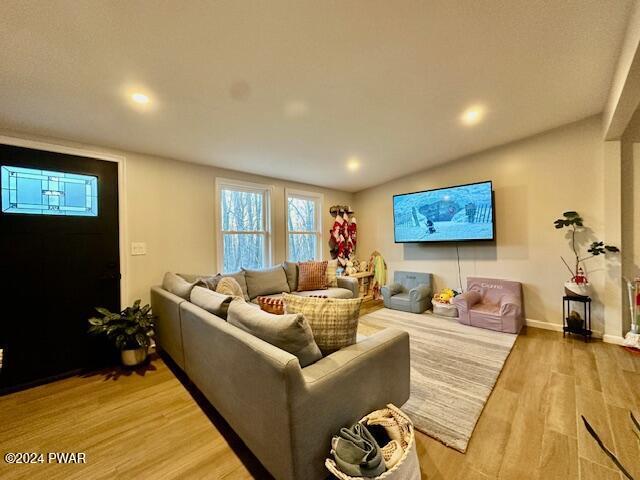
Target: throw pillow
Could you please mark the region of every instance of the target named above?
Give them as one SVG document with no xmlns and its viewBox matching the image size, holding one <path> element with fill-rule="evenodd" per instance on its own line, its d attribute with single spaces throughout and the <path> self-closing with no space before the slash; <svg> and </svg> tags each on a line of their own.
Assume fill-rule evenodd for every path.
<svg viewBox="0 0 640 480">
<path fill-rule="evenodd" d="M 301 367 L 304 367 L 320 359 L 322 355 L 314 340 L 312 332 L 303 315 L 298 314 L 286 315 L 276 315 L 265 312 L 252 305 L 243 302 L 233 301 L 229 307 L 228 316 L 228 323 L 249 333 L 260 339 L 292 354 L 298 358 Z"/>
<path fill-rule="evenodd" d="M 285 271 L 282 265 L 277 265 L 268 269 L 252 270 L 244 269 L 245 278 L 250 299 L 266 295 L 277 294 L 290 291 L 290 289 Z"/>
<path fill-rule="evenodd" d="M 284 302 L 282 298 L 266 297 L 260 296 L 262 297 L 258 297 L 258 303 L 261 309 L 266 312 L 277 315 L 284 315 Z"/>
<path fill-rule="evenodd" d="M 162 286 L 163 289 L 183 299 L 188 300 L 192 289 L 196 285 L 197 281 L 191 282 L 186 281 L 185 279 L 171 272 L 166 272 L 163 279 Z"/>
<path fill-rule="evenodd" d="M 337 259 L 328 261 L 327 266 L 327 287 L 338 287 L 337 279 L 337 275 L 338 261 Z"/>
<path fill-rule="evenodd" d="M 287 281 L 289 285 L 291 293 L 297 291 L 298 285 L 298 263 L 286 261 L 282 264 L 284 269 L 287 277 Z"/>
<path fill-rule="evenodd" d="M 207 276 L 198 278 L 198 285 L 208 289 L 215 292 L 218 283 L 222 277 L 222 275 L 218 274 L 214 276 Z"/>
<path fill-rule="evenodd" d="M 240 286 L 234 277 L 223 277 L 218 283 L 216 288 L 216 292 L 220 294 L 230 296 L 244 300 L 244 295 Z"/>
<path fill-rule="evenodd" d="M 285 305 L 285 314 L 299 313 L 304 315 L 310 326 L 315 340 L 323 354 L 330 353 L 344 347 L 355 344 L 358 326 L 358 320 L 362 298 L 346 299 L 304 297 L 284 293 L 283 297 Z"/>
<path fill-rule="evenodd" d="M 320 290 L 327 289 L 327 261 L 322 261 L 320 262 L 301 262 L 298 264 L 299 270 L 298 283 L 298 287 L 297 291 L 301 291 Z"/>
<path fill-rule="evenodd" d="M 217 316 L 226 319 L 229 306 L 233 298 L 232 296 L 219 293 L 200 286 L 196 286 L 191 290 L 190 302 Z"/>
<path fill-rule="evenodd" d="M 245 301 L 249 301 L 250 299 L 248 293 L 247 285 L 246 283 L 245 272 L 241 270 L 237 272 L 226 274 L 222 274 L 222 277 L 225 278 L 231 277 L 235 279 L 240 286 L 242 290 Z"/>
</svg>

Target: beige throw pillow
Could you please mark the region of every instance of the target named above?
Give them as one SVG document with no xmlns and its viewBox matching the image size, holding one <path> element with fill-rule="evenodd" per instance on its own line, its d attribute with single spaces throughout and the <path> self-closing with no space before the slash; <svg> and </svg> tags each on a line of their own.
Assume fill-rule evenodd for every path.
<svg viewBox="0 0 640 480">
<path fill-rule="evenodd" d="M 338 287 L 337 280 L 337 274 L 338 260 L 336 259 L 334 260 L 328 261 L 327 266 L 327 287 Z"/>
<path fill-rule="evenodd" d="M 356 343 L 359 315 L 362 298 L 350 299 L 318 298 L 287 294 L 283 294 L 286 314 L 297 313 L 303 314 L 310 326 L 316 343 L 322 352 L 326 354 Z"/>
<path fill-rule="evenodd" d="M 236 279 L 232 277 L 222 277 L 218 283 L 216 288 L 216 292 L 225 295 L 230 296 L 244 300 L 245 298 L 242 289 Z"/>
</svg>

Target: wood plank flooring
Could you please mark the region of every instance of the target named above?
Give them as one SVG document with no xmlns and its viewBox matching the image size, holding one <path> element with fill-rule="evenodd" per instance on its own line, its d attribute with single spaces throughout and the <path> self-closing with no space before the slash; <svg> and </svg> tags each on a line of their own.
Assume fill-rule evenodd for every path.
<svg viewBox="0 0 640 480">
<path fill-rule="evenodd" d="M 0 397 L 0 452 L 86 452 L 87 463 L 78 465 L 35 464 L 29 465 L 9 465 L 0 460 L 0 479 L 98 479 L 193 478 L 224 479 L 271 478 L 221 418 L 179 372 L 174 372 L 157 356 L 148 367 L 128 372 L 118 369 L 74 377 Z M 582 425 L 579 415 L 584 415 L 598 432 L 605 443 L 617 454 L 636 480 L 640 480 L 640 443 L 631 429 L 629 410 L 640 419 L 640 358 L 619 347 L 594 341 L 588 345 L 577 339 L 563 338 L 560 333 L 536 329 L 530 329 L 520 335 L 477 425 L 466 454 L 461 454 L 420 433 L 416 438 L 424 480 L 540 479 L 623 480 L 611 462 L 599 449 Z M 363 314 L 379 308 L 379 302 L 363 306 Z"/>
</svg>

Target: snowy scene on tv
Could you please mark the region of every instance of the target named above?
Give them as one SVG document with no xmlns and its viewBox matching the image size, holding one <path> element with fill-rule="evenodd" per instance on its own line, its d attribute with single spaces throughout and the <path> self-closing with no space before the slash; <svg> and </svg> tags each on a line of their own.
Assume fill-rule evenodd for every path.
<svg viewBox="0 0 640 480">
<path fill-rule="evenodd" d="M 467 240 L 493 240 L 493 212 L 491 186 L 490 182 L 475 184 L 394 196 L 394 218 L 395 238 L 396 242 L 462 241 Z"/>
</svg>

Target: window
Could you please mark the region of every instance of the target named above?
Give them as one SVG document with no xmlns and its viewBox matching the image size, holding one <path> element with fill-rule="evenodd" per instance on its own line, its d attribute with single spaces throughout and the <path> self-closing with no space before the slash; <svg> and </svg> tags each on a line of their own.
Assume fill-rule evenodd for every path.
<svg viewBox="0 0 640 480">
<path fill-rule="evenodd" d="M 321 215 L 322 203 L 322 195 L 318 194 L 288 190 L 286 195 L 287 199 L 287 259 L 294 262 L 312 260 L 319 260 L 322 256 L 321 246 L 322 242 Z"/>
<path fill-rule="evenodd" d="M 98 216 L 98 178 L 94 176 L 9 166 L 0 167 L 2 195 L 2 213 L 18 214 L 55 215 L 78 216 Z"/>
<path fill-rule="evenodd" d="M 242 268 L 262 268 L 270 264 L 271 258 L 270 231 L 270 202 L 269 187 L 258 185 L 230 181 L 218 180 L 217 185 L 219 208 L 218 236 L 219 268 L 224 273 L 237 271 Z"/>
</svg>

